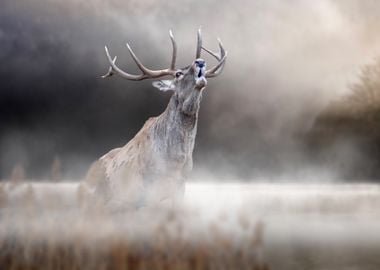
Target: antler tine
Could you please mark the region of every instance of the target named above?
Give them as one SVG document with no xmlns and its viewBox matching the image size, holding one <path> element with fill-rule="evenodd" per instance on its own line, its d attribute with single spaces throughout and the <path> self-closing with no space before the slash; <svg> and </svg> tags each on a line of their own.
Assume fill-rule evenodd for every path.
<svg viewBox="0 0 380 270">
<path fill-rule="evenodd" d="M 220 39 L 218 38 L 220 53 L 216 53 L 203 47 L 201 48 L 204 50 L 214 57 L 218 60 L 218 64 L 212 68 L 206 71 L 206 77 L 210 78 L 211 77 L 215 77 L 219 75 L 222 71 L 224 67 L 225 62 L 227 55 L 227 51 L 225 51 L 225 50 L 222 43 Z"/>
<path fill-rule="evenodd" d="M 137 65 L 143 73 L 144 74 L 148 76 L 148 77 L 155 78 L 162 76 L 171 74 L 172 73 L 168 73 L 169 69 L 163 70 L 151 70 L 145 67 L 140 61 L 134 53 L 129 44 L 127 43 L 126 45 L 132 57 Z M 165 73 L 167 74 L 164 74 Z"/>
<path fill-rule="evenodd" d="M 211 69 L 207 70 L 205 75 L 207 79 L 208 78 L 215 77 L 219 75 L 222 71 L 224 67 L 225 61 L 227 57 L 227 51 L 224 56 L 221 60 L 216 66 Z"/>
<path fill-rule="evenodd" d="M 220 38 L 216 39 L 218 40 L 218 43 L 221 55 L 222 56 L 226 55 L 227 53 L 224 48 L 222 42 Z"/>
<path fill-rule="evenodd" d="M 114 74 L 112 66 L 110 66 L 108 72 L 104 75 L 100 77 L 102 78 L 106 78 L 112 76 Z M 115 64 L 117 57 L 116 55 L 112 61 L 114 65 Z"/>
<path fill-rule="evenodd" d="M 175 70 L 175 67 L 177 55 L 177 46 L 171 29 L 169 32 L 170 40 L 171 38 L 173 52 L 172 53 L 172 59 L 170 67 L 170 69 Z"/>
<path fill-rule="evenodd" d="M 112 59 L 109 53 L 107 46 L 105 46 L 105 50 L 110 66 L 111 71 L 108 72 L 103 78 L 109 77 L 110 76 L 116 72 L 118 74 L 122 77 L 127 79 L 130 80 L 141 80 L 146 78 L 148 77 L 144 74 L 140 75 L 133 75 L 125 72 L 120 69 L 115 63 L 117 61 L 112 60 Z"/>
<path fill-rule="evenodd" d="M 126 45 L 132 57 L 139 68 L 144 74 L 139 75 L 135 75 L 125 72 L 119 68 L 116 64 L 116 56 L 113 60 L 110 55 L 107 47 L 105 45 L 105 50 L 110 66 L 109 70 L 106 74 L 101 77 L 104 78 L 109 77 L 116 73 L 120 75 L 120 76 L 129 80 L 136 80 L 136 81 L 145 79 L 150 78 L 156 78 L 168 75 L 174 76 L 175 71 L 172 67 L 174 62 L 175 66 L 176 54 L 176 45 L 174 39 L 172 39 L 173 49 L 173 53 L 171 67 L 167 69 L 157 70 L 152 70 L 145 67 L 140 61 L 134 53 L 130 47 L 128 43 Z"/>
<path fill-rule="evenodd" d="M 219 61 L 221 60 L 221 59 L 218 53 L 216 53 L 202 46 L 202 49 L 214 57 Z"/>
<path fill-rule="evenodd" d="M 198 57 L 199 59 L 201 55 L 202 41 L 201 32 L 201 28 L 199 28 L 197 34 L 197 43 L 196 56 L 196 60 Z"/>
</svg>

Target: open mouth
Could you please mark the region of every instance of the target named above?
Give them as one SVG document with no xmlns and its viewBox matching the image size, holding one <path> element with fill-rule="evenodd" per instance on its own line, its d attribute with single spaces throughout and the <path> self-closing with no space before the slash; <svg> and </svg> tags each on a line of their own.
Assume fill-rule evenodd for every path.
<svg viewBox="0 0 380 270">
<path fill-rule="evenodd" d="M 198 79 L 199 78 L 203 76 L 203 72 L 202 69 L 199 69 L 198 75 Z"/>
</svg>

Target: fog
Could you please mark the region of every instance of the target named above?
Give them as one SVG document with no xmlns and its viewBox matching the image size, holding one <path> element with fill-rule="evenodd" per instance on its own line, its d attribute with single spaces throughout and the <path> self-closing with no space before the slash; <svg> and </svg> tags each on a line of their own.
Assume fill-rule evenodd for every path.
<svg viewBox="0 0 380 270">
<path fill-rule="evenodd" d="M 380 241 L 379 228 L 380 190 L 377 184 L 346 184 L 342 171 L 376 165 L 357 143 L 357 138 L 343 135 L 333 145 L 308 147 L 303 139 L 324 109 L 350 92 L 349 85 L 356 82 L 362 66 L 372 62 L 380 53 L 380 3 L 376 1 L 342 0 L 305 1 L 301 0 L 236 0 L 173 1 L 137 0 L 86 1 L 72 0 L 2 0 L 0 10 L 0 178 L 0 186 L 0 262 L 1 268 L 23 269 L 37 268 L 42 269 L 220 269 L 227 266 L 238 269 L 321 269 L 378 269 L 380 264 L 378 253 Z M 108 47 L 112 56 L 118 55 L 118 65 L 131 73 L 139 73 L 124 44 L 128 42 L 147 68 L 166 68 L 170 63 L 171 45 L 168 33 L 172 29 L 178 45 L 177 68 L 189 65 L 195 56 L 196 30 L 202 28 L 204 46 L 216 52 L 218 36 L 229 53 L 223 73 L 217 78 L 210 78 L 202 99 L 194 156 L 194 170 L 186 186 L 184 201 L 172 209 L 160 205 L 122 213 L 110 213 L 104 208 L 84 209 L 78 182 L 85 175 L 90 163 L 112 149 L 126 144 L 150 117 L 158 115 L 165 109 L 171 94 L 151 87 L 152 80 L 133 82 L 114 76 L 107 79 L 99 78 L 109 70 L 103 46 Z M 209 68 L 216 61 L 203 53 Z M 324 143 L 323 132 L 314 135 Z M 317 151 L 320 159 L 329 166 L 316 162 Z M 255 183 L 241 182 L 248 179 Z"/>
<path fill-rule="evenodd" d="M 178 67 L 187 65 L 194 59 L 196 30 L 201 26 L 205 47 L 217 50 L 216 38 L 220 37 L 229 53 L 225 70 L 219 78 L 210 79 L 202 101 L 195 153 L 195 172 L 209 173 L 217 168 L 220 175 L 247 178 L 288 174 L 313 176 L 318 169 L 307 163 L 309 153 L 303 153 L 296 136 L 308 130 L 317 114 L 331 101 L 347 92 L 347 85 L 355 80 L 361 66 L 373 60 L 380 52 L 379 24 L 380 4 L 374 1 L 340 1 L 324 0 L 316 2 L 294 0 L 290 1 L 197 1 L 85 1 L 18 1 L 4 0 L 0 12 L 0 80 L 0 177 L 8 178 L 14 165 L 21 164 L 31 178 L 49 178 L 49 168 L 55 156 L 61 157 L 64 176 L 68 178 L 82 177 L 89 163 L 111 149 L 125 144 L 140 128 L 148 117 L 157 115 L 164 110 L 171 94 L 158 92 L 151 85 L 151 81 L 131 82 L 115 77 L 103 80 L 98 77 L 107 71 L 108 66 L 103 47 L 107 44 L 112 55 L 117 55 L 119 65 L 130 72 L 138 72 L 125 47 L 127 40 L 146 66 L 156 68 L 169 66 L 171 50 L 168 30 L 172 29 L 178 44 Z M 329 171 L 319 173 L 335 177 L 339 172 Z M 214 60 L 205 55 L 209 67 Z"/>
<path fill-rule="evenodd" d="M 72 269 L 74 265 L 80 268 L 107 269 L 125 269 L 125 264 L 133 260 L 149 265 L 153 259 L 156 264 L 149 269 L 158 269 L 163 262 L 167 262 L 166 269 L 178 269 L 175 263 L 181 262 L 184 269 L 192 269 L 191 262 L 195 258 L 201 269 L 228 266 L 232 269 L 250 269 L 254 266 L 264 264 L 270 269 L 377 269 L 380 263 L 378 255 L 380 241 L 379 222 L 380 190 L 377 184 L 315 184 L 221 183 L 188 183 L 184 202 L 173 209 L 161 206 L 111 214 L 103 209 L 87 212 L 76 205 L 76 183 L 29 183 L 17 184 L 7 183 L 0 185 L 0 218 L 0 264 L 26 269 L 33 267 L 44 269 L 59 267 L 63 269 Z"/>
</svg>

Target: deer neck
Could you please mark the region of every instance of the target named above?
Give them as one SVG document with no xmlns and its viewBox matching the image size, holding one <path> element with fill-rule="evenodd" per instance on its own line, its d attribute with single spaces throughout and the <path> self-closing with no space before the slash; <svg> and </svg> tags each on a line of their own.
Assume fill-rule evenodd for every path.
<svg viewBox="0 0 380 270">
<path fill-rule="evenodd" d="M 198 93 L 198 97 L 189 97 L 186 99 L 182 99 L 175 93 L 171 98 L 166 109 L 159 117 L 154 128 L 154 138 L 159 144 L 161 149 L 169 159 L 174 159 L 177 161 L 185 161 L 192 158 L 192 154 L 197 130 L 197 122 L 199 109 L 200 97 L 201 93 Z"/>
<path fill-rule="evenodd" d="M 196 131 L 198 115 L 200 105 L 201 93 L 195 90 L 191 95 L 185 98 L 181 98 L 178 94 L 174 93 L 171 98 L 169 103 L 164 113 L 164 117 L 167 122 L 170 126 L 178 128 L 182 132 L 189 133 L 187 132 L 192 132 Z"/>
</svg>

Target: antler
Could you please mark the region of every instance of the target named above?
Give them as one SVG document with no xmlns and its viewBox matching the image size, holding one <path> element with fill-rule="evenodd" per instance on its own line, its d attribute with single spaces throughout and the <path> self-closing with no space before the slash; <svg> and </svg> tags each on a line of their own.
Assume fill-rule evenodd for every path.
<svg viewBox="0 0 380 270">
<path fill-rule="evenodd" d="M 105 50 L 110 66 L 108 72 L 101 77 L 104 78 L 109 77 L 116 73 L 122 77 L 131 80 L 138 81 L 150 78 L 157 78 L 162 77 L 168 75 L 175 76 L 175 67 L 177 51 L 177 46 L 175 41 L 171 29 L 169 33 L 173 48 L 172 57 L 170 68 L 158 70 L 152 70 L 145 67 L 133 52 L 128 43 L 126 45 L 133 59 L 141 71 L 142 71 L 142 75 L 136 75 L 130 74 L 122 70 L 116 65 L 116 61 L 117 57 L 115 56 L 113 60 L 109 53 L 107 46 L 105 46 Z"/>
<path fill-rule="evenodd" d="M 201 33 L 201 29 L 199 28 L 197 32 L 197 44 L 196 55 L 196 59 L 200 58 L 201 56 L 202 40 Z"/>
<path fill-rule="evenodd" d="M 212 52 L 212 51 L 202 46 L 200 47 L 218 60 L 218 64 L 212 68 L 207 70 L 206 71 L 206 75 L 205 73 L 206 78 L 215 77 L 219 75 L 222 71 L 224 67 L 227 54 L 220 39 L 218 38 L 219 47 L 220 51 L 219 53 Z M 198 32 L 198 43 L 199 45 L 200 30 Z"/>
</svg>

